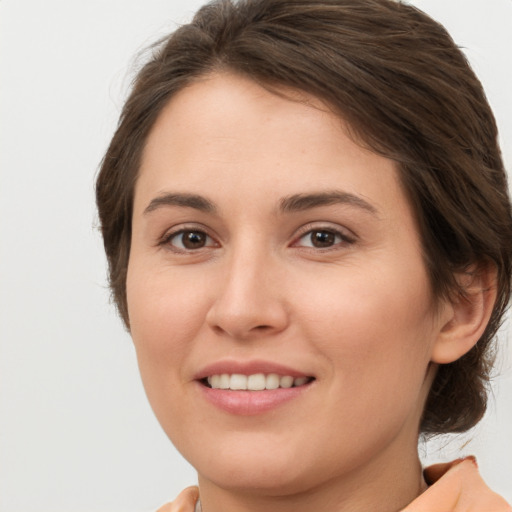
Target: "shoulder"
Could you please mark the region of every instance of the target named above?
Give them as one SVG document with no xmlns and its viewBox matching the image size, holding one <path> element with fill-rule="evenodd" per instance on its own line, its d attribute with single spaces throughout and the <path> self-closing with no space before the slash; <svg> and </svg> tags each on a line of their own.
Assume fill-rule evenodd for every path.
<svg viewBox="0 0 512 512">
<path fill-rule="evenodd" d="M 426 481 L 431 485 L 428 489 L 401 512 L 465 512 L 476 511 L 512 512 L 512 508 L 504 499 L 489 488 L 481 477 L 474 457 L 469 457 L 445 464 L 439 464 L 426 469 L 425 473 Z"/>
<path fill-rule="evenodd" d="M 173 512 L 173 506 L 171 502 L 165 504 L 159 508 L 158 509 L 156 512 Z"/>
<path fill-rule="evenodd" d="M 198 500 L 199 495 L 199 491 L 197 486 L 192 486 L 185 489 L 177 496 L 175 500 L 164 505 L 159 508 L 156 512 L 194 512 L 196 504 Z"/>
</svg>

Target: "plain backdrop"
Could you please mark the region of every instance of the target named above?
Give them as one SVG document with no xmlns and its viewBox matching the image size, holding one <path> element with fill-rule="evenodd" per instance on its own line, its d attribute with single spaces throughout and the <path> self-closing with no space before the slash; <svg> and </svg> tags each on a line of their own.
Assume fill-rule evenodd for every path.
<svg viewBox="0 0 512 512">
<path fill-rule="evenodd" d="M 1 0 L 0 5 L 0 358 L 0 512 L 126 512 L 151 510 L 174 496 L 181 488 L 195 482 L 194 472 L 168 442 L 147 404 L 138 375 L 133 347 L 109 301 L 102 244 L 97 230 L 92 188 L 99 161 L 111 136 L 141 50 L 191 16 L 200 3 L 196 0 Z M 412 2 L 445 24 L 462 47 L 482 80 L 498 120 L 504 156 L 509 170 L 512 164 L 512 0 L 418 0 Z M 438 441 L 420 449 L 427 462 L 470 453 L 476 454 L 487 482 L 512 502 L 512 350 L 504 330 L 500 355 L 500 375 L 494 383 L 494 400 L 482 425 L 468 436 Z"/>
</svg>

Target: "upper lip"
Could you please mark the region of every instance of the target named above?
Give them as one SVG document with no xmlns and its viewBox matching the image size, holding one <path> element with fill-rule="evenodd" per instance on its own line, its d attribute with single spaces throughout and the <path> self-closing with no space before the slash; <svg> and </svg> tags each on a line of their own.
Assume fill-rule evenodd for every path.
<svg viewBox="0 0 512 512">
<path fill-rule="evenodd" d="M 234 374 L 251 375 L 260 373 L 267 374 L 277 374 L 281 376 L 291 376 L 295 378 L 302 377 L 313 377 L 313 375 L 305 373 L 296 369 L 275 362 L 260 360 L 244 361 L 226 360 L 222 360 L 207 365 L 197 372 L 193 379 L 200 380 L 213 375 L 228 374 Z"/>
</svg>

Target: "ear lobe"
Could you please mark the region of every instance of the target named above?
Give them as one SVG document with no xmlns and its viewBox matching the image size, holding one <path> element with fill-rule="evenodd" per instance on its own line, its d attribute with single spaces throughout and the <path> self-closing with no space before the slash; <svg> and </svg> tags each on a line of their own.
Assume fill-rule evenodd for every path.
<svg viewBox="0 0 512 512">
<path fill-rule="evenodd" d="M 489 321 L 496 298 L 496 282 L 497 278 L 495 266 L 490 265 L 483 265 L 478 267 L 474 266 L 469 271 L 457 276 L 458 281 L 464 291 L 464 295 L 460 294 L 452 301 L 445 305 L 445 314 L 448 318 L 442 326 L 432 351 L 431 361 L 440 364 L 447 364 L 455 361 L 471 350 L 483 334 Z"/>
</svg>

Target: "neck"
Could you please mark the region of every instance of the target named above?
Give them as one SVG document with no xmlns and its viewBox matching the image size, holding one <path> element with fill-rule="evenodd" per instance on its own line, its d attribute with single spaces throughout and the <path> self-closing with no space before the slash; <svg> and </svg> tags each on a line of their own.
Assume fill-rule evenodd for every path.
<svg viewBox="0 0 512 512">
<path fill-rule="evenodd" d="M 406 506 L 425 490 L 426 485 L 423 479 L 421 465 L 415 447 L 412 455 L 406 459 L 394 456 L 388 452 L 381 458 L 348 473 L 335 478 L 316 487 L 307 489 L 301 488 L 299 492 L 280 489 L 263 490 L 231 489 L 218 486 L 213 482 L 199 475 L 199 483 L 202 507 L 202 512 L 259 512 L 263 510 L 271 512 L 315 512 L 319 510 L 326 510 L 340 512 L 361 512 L 370 510 L 374 512 L 397 512 Z"/>
</svg>

